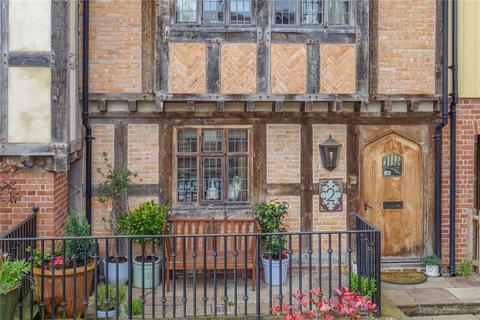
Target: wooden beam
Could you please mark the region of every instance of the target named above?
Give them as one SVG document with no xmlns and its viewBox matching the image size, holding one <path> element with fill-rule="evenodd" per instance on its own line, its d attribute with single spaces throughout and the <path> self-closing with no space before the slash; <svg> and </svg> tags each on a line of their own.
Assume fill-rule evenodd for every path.
<svg viewBox="0 0 480 320">
<path fill-rule="evenodd" d="M 104 99 L 100 99 L 98 100 L 97 101 L 97 108 L 99 112 L 107 112 L 108 110 L 107 105 L 107 101 Z"/>
<path fill-rule="evenodd" d="M 195 101 L 191 100 L 190 100 L 188 101 L 187 102 L 187 108 L 189 112 L 195 112 Z"/>
<path fill-rule="evenodd" d="M 283 112 L 284 110 L 284 102 L 282 101 L 276 101 L 275 100 L 274 105 L 273 111 L 276 112 Z"/>
<path fill-rule="evenodd" d="M 158 136 L 159 144 L 159 174 L 158 172 L 159 179 L 158 188 L 159 186 L 158 199 L 159 203 L 171 205 L 172 199 L 172 179 L 173 173 L 172 156 L 173 130 L 171 125 L 167 124 L 160 124 L 159 129 L 159 138 Z"/>
<path fill-rule="evenodd" d="M 128 100 L 128 111 L 131 112 L 137 112 L 137 101 L 135 100 Z"/>
<path fill-rule="evenodd" d="M 168 89 L 168 79 L 169 57 L 169 48 L 168 44 L 169 40 L 169 32 L 167 28 L 169 24 L 169 8 L 170 0 L 159 0 L 157 8 L 157 17 L 156 42 L 156 60 L 155 64 L 157 68 L 156 67 L 155 86 L 155 91 L 158 92 L 162 91 L 167 93 Z"/>
<path fill-rule="evenodd" d="M 359 191 L 360 159 L 361 155 L 359 152 L 359 129 L 358 125 L 349 124 L 347 127 L 347 141 L 345 146 L 347 155 L 356 155 L 354 156 L 347 156 L 347 175 L 346 188 L 345 192 L 347 197 L 347 213 L 355 212 L 359 212 L 360 208 L 359 197 Z M 354 227 L 354 220 L 351 215 L 347 215 L 347 223 L 348 227 Z"/>
<path fill-rule="evenodd" d="M 56 58 L 51 67 L 51 124 L 52 142 L 68 142 L 70 120 L 68 116 L 69 114 L 69 108 L 67 108 L 69 100 L 69 89 L 68 85 L 69 81 L 69 27 L 69 3 L 66 1 L 53 1 L 51 8 L 51 38 L 52 54 Z"/>
<path fill-rule="evenodd" d="M 210 42 L 211 43 L 207 43 L 207 67 L 206 77 L 207 93 L 220 93 L 220 47 L 218 43 L 214 43 Z"/>
<path fill-rule="evenodd" d="M 381 102 L 381 112 L 384 113 L 392 113 L 392 101 L 390 100 L 386 100 Z"/>
<path fill-rule="evenodd" d="M 271 70 L 271 30 L 270 32 L 271 25 L 270 20 L 269 7 L 271 4 L 269 0 L 255 0 L 256 5 L 257 31 L 257 36 L 256 40 L 257 44 L 257 55 L 256 84 L 256 92 L 266 94 L 270 93 L 271 89 L 270 68 Z"/>
<path fill-rule="evenodd" d="M 407 111 L 410 112 L 418 112 L 419 110 L 419 102 L 415 100 L 411 100 L 407 101 Z"/>
<path fill-rule="evenodd" d="M 379 4 L 379 0 L 371 0 L 370 5 L 370 13 L 369 20 L 370 18 L 369 37 L 369 91 L 372 95 L 378 93 L 378 40 L 378 26 Z"/>
<path fill-rule="evenodd" d="M 307 44 L 307 93 L 315 94 L 319 93 L 320 81 L 320 44 L 314 43 L 312 44 Z"/>
<path fill-rule="evenodd" d="M 300 219 L 300 227 L 301 231 L 313 231 L 313 172 L 313 153 L 313 130 L 310 124 L 305 123 L 301 125 L 301 166 L 300 170 L 301 174 L 300 186 L 301 190 Z"/>
<path fill-rule="evenodd" d="M 216 101 L 220 99 L 226 101 L 271 101 L 296 101 L 300 102 L 305 101 L 325 101 L 325 102 L 337 100 L 348 101 L 368 101 L 368 94 L 312 94 L 223 94 L 174 94 L 159 92 L 157 94 L 157 98 L 167 101 L 186 101 L 190 100 L 199 101 Z"/>
<path fill-rule="evenodd" d="M 265 188 L 266 188 L 267 176 L 267 124 L 256 124 L 253 129 L 253 134 L 254 140 L 250 143 L 253 143 L 253 147 L 252 190 L 252 198 L 253 202 L 265 201 L 267 196 Z"/>
<path fill-rule="evenodd" d="M 358 0 L 354 2 L 352 2 L 357 4 L 356 21 L 357 32 L 356 43 L 356 92 L 363 93 L 369 93 L 369 20 L 369 0 Z"/>
<path fill-rule="evenodd" d="M 8 54 L 8 65 L 14 67 L 50 67 L 52 63 L 52 56 L 50 52 L 34 52 L 26 51 L 28 52 L 22 51 L 10 51 Z"/>
<path fill-rule="evenodd" d="M 158 113 L 163 113 L 165 111 L 164 102 L 165 101 L 159 100 L 155 100 L 155 111 Z"/>
<path fill-rule="evenodd" d="M 287 29 L 283 31 L 283 27 L 274 27 L 271 31 L 271 42 L 283 44 L 286 43 L 304 43 L 308 42 L 313 43 L 334 43 L 351 44 L 355 43 L 355 30 L 351 27 L 346 28 L 338 32 L 330 30 L 327 31 L 320 28 L 313 29 L 301 28 L 297 30 Z"/>
<path fill-rule="evenodd" d="M 336 101 L 332 101 L 328 102 L 328 111 L 331 112 L 342 112 L 343 106 L 343 102 L 340 100 L 334 100 Z"/>
<path fill-rule="evenodd" d="M 141 60 L 142 72 L 142 91 L 152 93 L 154 92 L 154 88 L 155 68 L 153 67 L 155 64 L 155 53 L 154 55 L 155 41 L 156 20 L 155 11 L 155 0 L 144 0 L 142 3 L 142 31 L 141 35 L 142 39 L 142 56 Z"/>
<path fill-rule="evenodd" d="M 219 100 L 218 102 L 217 100 L 216 107 L 216 112 L 224 112 L 225 108 L 225 101 L 221 100 Z"/>
<path fill-rule="evenodd" d="M 255 102 L 251 100 L 247 101 L 245 101 L 244 104 L 244 108 L 245 112 L 254 112 L 255 110 Z"/>
</svg>

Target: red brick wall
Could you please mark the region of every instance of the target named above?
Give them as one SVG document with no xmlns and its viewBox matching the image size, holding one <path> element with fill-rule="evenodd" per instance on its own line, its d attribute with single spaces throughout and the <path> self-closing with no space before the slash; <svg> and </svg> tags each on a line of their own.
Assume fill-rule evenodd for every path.
<svg viewBox="0 0 480 320">
<path fill-rule="evenodd" d="M 65 172 L 22 172 L 16 176 L 17 186 L 21 199 L 15 203 L 9 204 L 2 203 L 0 206 L 0 233 L 4 233 L 19 223 L 31 214 L 33 206 L 40 206 L 40 211 L 37 220 L 37 226 L 38 236 L 55 236 L 63 234 L 68 207 L 68 174 Z"/>
<path fill-rule="evenodd" d="M 476 135 L 480 134 L 480 99 L 461 99 L 457 106 L 457 149 L 456 147 L 457 159 L 456 163 L 457 169 L 456 192 L 456 260 L 460 261 L 466 258 L 467 252 L 468 231 L 467 218 L 468 213 L 467 210 L 475 207 L 475 147 Z M 448 124 L 443 131 L 443 143 L 442 206 L 442 254 L 444 263 L 448 263 L 449 247 L 449 213 L 450 149 L 450 127 Z"/>
</svg>

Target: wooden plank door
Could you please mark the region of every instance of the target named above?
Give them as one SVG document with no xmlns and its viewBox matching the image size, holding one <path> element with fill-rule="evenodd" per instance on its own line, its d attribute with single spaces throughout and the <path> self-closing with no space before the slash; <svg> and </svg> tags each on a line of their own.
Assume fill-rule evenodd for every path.
<svg viewBox="0 0 480 320">
<path fill-rule="evenodd" d="M 423 253 L 423 224 L 424 192 L 423 163 L 422 147 L 416 143 L 395 133 L 391 133 L 366 145 L 363 151 L 362 172 L 362 197 L 364 213 L 367 220 L 371 222 L 381 230 L 382 242 L 382 257 L 420 257 Z"/>
</svg>

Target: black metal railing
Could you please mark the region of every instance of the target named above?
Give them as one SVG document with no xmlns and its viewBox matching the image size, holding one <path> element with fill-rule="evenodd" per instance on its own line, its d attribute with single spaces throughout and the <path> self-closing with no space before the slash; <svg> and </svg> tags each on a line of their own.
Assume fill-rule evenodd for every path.
<svg viewBox="0 0 480 320">
<path fill-rule="evenodd" d="M 299 290 L 311 298 L 310 290 L 320 288 L 326 298 L 333 297 L 333 289 L 339 287 L 353 287 L 352 279 L 358 280 L 357 287 L 360 291 L 364 279 L 369 284 L 376 283 L 377 289 L 372 299 L 380 305 L 380 232 L 356 214 L 356 230 L 275 233 L 269 234 L 250 233 L 244 234 L 185 234 L 179 235 L 88 237 L 69 238 L 1 239 L 11 251 L 11 258 L 26 259 L 31 264 L 31 275 L 34 279 L 34 288 L 29 294 L 30 304 L 19 298 L 18 309 L 21 320 L 25 312 L 33 317 L 37 314 L 40 319 L 55 317 L 80 318 L 100 317 L 106 315 L 96 312 L 112 308 L 113 313 L 108 313 L 109 318 L 127 317 L 131 319 L 136 317 L 149 318 L 245 315 L 259 317 L 270 314 L 273 305 L 292 304 L 292 294 Z M 278 250 L 282 257 L 281 261 L 269 259 Z M 14 248 L 36 247 L 36 251 L 25 251 Z"/>
</svg>

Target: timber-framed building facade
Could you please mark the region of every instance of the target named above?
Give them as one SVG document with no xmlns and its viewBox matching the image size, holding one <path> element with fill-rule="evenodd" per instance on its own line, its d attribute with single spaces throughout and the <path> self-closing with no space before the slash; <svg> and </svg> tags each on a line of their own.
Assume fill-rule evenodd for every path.
<svg viewBox="0 0 480 320">
<path fill-rule="evenodd" d="M 98 184 L 102 181 L 96 170 L 104 165 L 102 154 L 106 151 L 115 168 L 136 171 L 138 176 L 123 203 L 124 208 L 134 208 L 142 201 L 151 199 L 171 206 L 173 215 L 206 216 L 221 218 L 248 215 L 254 202 L 276 199 L 288 201 L 290 207 L 286 223 L 291 231 L 339 230 L 351 227 L 350 212 L 359 212 L 382 230 L 382 251 L 385 261 L 402 263 L 416 261 L 435 250 L 436 230 L 435 191 L 435 130 L 442 116 L 442 83 L 445 67 L 443 45 L 445 1 L 309 0 L 162 0 L 90 1 L 88 44 L 88 123 L 92 131 L 92 201 L 91 216 L 94 235 L 105 234 L 104 220 L 109 204 L 98 201 Z M 70 206 L 83 211 L 83 177 L 85 154 L 80 142 L 80 93 L 84 92 L 78 85 L 82 68 L 78 61 L 84 11 L 76 1 L 53 1 L 50 13 L 53 53 L 58 45 L 60 54 L 29 53 L 2 46 L 8 57 L 0 72 L 9 87 L 2 86 L 2 156 L 17 157 L 28 160 L 31 174 L 38 171 L 56 176 L 64 174 L 65 191 L 70 195 Z M 29 140 L 40 137 L 38 130 L 16 142 L 18 130 L 34 130 L 16 126 L 15 92 L 9 83 L 15 81 L 14 63 L 26 68 L 29 61 L 35 65 L 44 63 L 52 68 L 51 91 L 51 138 L 39 143 Z M 319 149 L 330 137 L 340 146 L 336 168 L 325 168 Z M 12 43 L 12 5 L 2 4 L 2 39 Z M 52 165 L 37 163 L 47 145 L 54 160 Z M 54 205 L 43 214 L 61 217 L 66 207 Z M 67 21 L 64 14 L 56 11 L 57 7 L 72 11 L 73 18 Z M 61 183 L 52 180 L 52 188 L 63 194 Z M 60 87 L 68 77 L 72 86 Z M 55 88 L 69 97 L 54 94 Z M 64 131 L 71 134 L 57 138 Z M 20 125 L 27 125 L 24 117 Z"/>
</svg>

